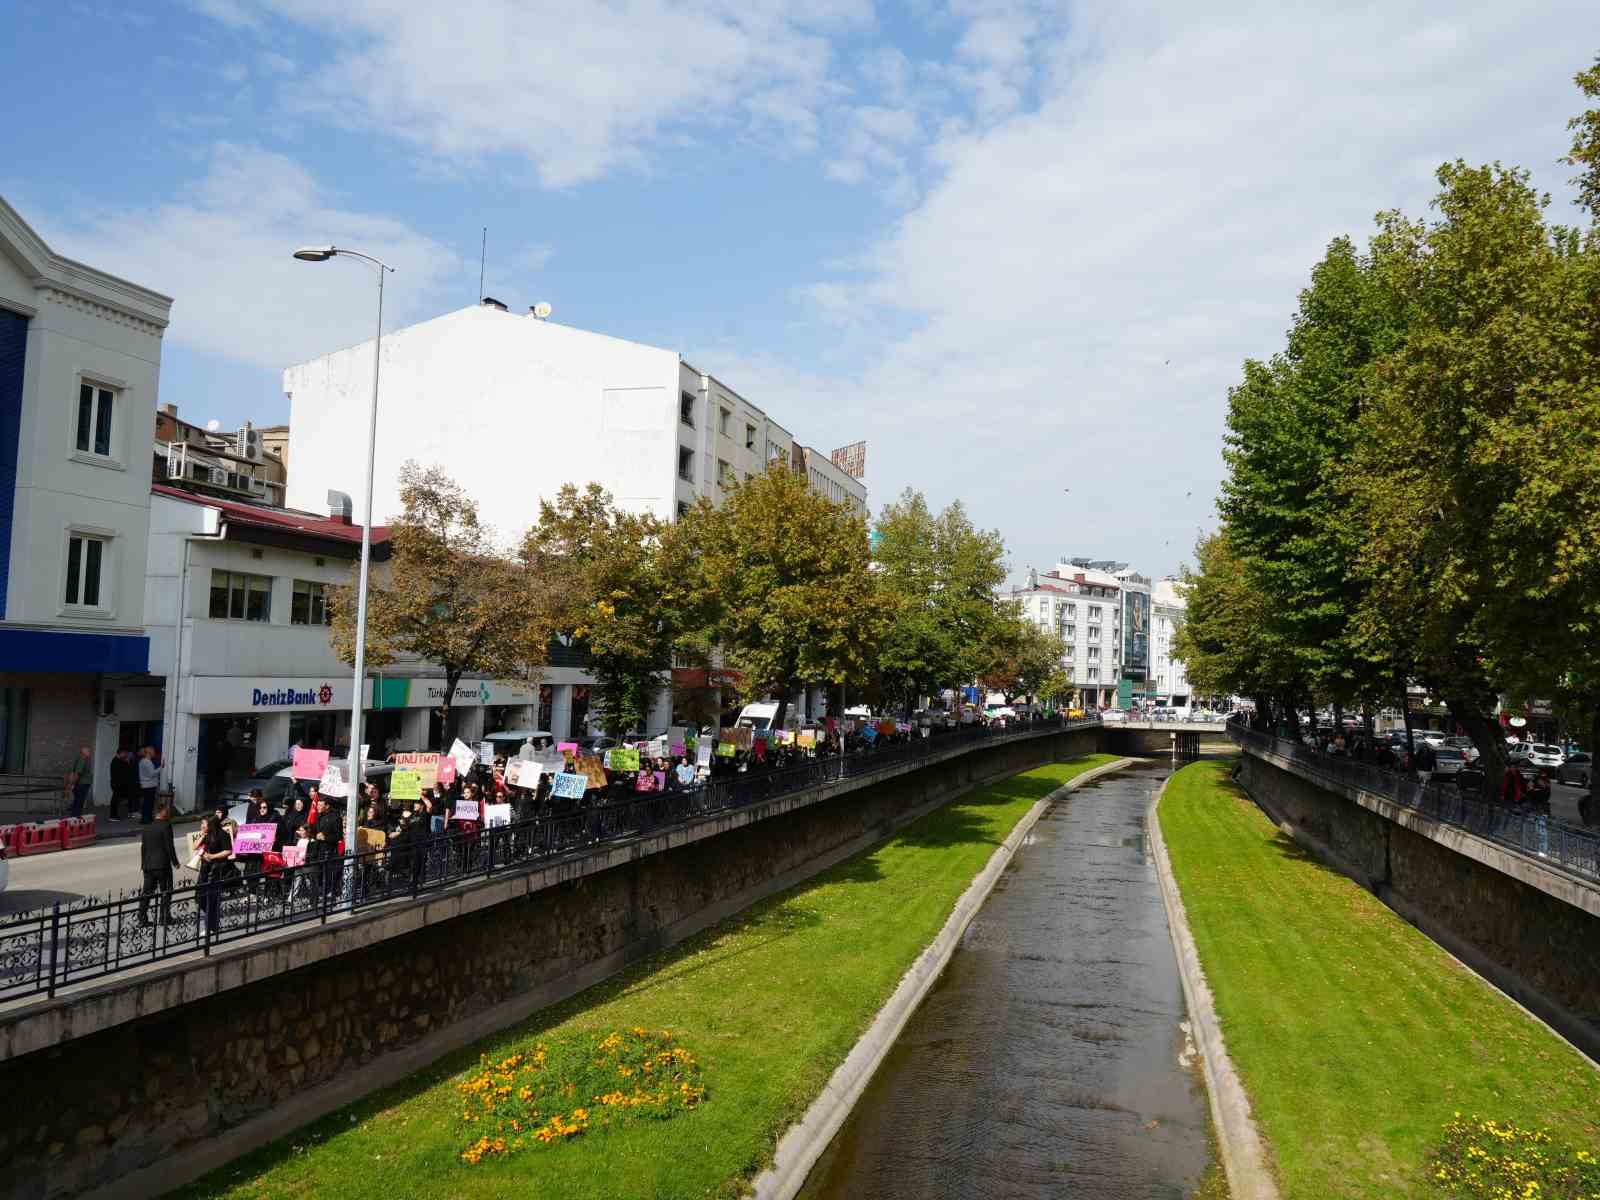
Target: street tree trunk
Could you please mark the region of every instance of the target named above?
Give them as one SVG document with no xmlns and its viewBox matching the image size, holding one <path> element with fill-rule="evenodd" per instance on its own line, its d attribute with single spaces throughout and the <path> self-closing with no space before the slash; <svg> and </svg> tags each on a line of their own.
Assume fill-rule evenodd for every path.
<svg viewBox="0 0 1600 1200">
<path fill-rule="evenodd" d="M 1507 761 L 1505 737 L 1498 722 L 1479 713 L 1476 709 L 1454 703 L 1448 703 L 1452 720 L 1461 727 L 1479 752 L 1485 780 L 1486 798 L 1494 800 L 1500 797 Z"/>
</svg>

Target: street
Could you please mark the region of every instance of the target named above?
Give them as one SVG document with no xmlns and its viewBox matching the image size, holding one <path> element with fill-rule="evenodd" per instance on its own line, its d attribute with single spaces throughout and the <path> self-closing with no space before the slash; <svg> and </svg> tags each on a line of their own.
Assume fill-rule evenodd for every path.
<svg viewBox="0 0 1600 1200">
<path fill-rule="evenodd" d="M 48 906 L 56 902 L 69 903 L 91 895 L 102 899 L 141 887 L 140 842 L 137 837 L 117 837 L 76 849 L 10 860 L 10 884 L 0 896 L 0 914 L 10 914 Z M 187 859 L 185 833 L 195 825 L 177 827 L 172 834 L 180 862 Z M 175 887 L 193 882 L 195 874 L 181 867 L 175 873 Z"/>
</svg>

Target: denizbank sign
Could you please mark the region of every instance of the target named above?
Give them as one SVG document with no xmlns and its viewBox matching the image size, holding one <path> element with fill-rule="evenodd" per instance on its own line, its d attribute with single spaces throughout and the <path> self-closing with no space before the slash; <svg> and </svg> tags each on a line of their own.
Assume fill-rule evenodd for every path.
<svg viewBox="0 0 1600 1200">
<path fill-rule="evenodd" d="M 196 676 L 190 682 L 188 711 L 199 714 L 231 714 L 311 711 L 349 710 L 352 698 L 352 680 L 348 677 L 342 679 L 323 677 L 265 678 Z"/>
<path fill-rule="evenodd" d="M 331 705 L 333 698 L 333 690 L 330 684 L 325 683 L 317 687 L 297 691 L 292 685 L 286 688 L 253 689 L 251 706 L 259 708 L 326 706 Z"/>
</svg>

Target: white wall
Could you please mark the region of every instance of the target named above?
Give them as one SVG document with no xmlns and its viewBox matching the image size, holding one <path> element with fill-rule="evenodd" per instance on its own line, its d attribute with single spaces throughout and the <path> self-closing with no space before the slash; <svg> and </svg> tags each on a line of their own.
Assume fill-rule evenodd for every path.
<svg viewBox="0 0 1600 1200">
<path fill-rule="evenodd" d="M 677 354 L 479 305 L 384 336 L 373 509 L 381 523 L 400 513 L 398 471 L 408 459 L 444 468 L 478 500 L 481 515 L 509 543 L 536 519 L 538 499 L 552 497 L 563 483 L 599 482 L 623 506 L 671 520 L 679 493 L 676 478 L 681 370 Z M 288 505 L 318 511 L 331 487 L 355 496 L 357 521 L 363 516 L 362 478 L 372 366 L 371 342 L 286 369 L 283 383 L 291 403 Z"/>
</svg>

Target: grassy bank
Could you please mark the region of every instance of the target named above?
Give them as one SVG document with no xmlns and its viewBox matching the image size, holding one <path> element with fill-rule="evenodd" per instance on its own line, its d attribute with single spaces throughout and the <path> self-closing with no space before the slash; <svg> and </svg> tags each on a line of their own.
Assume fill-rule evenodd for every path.
<svg viewBox="0 0 1600 1200">
<path fill-rule="evenodd" d="M 875 849 L 646 961 L 521 1025 L 445 1060 L 429 1071 L 220 1170 L 179 1195 L 188 1197 L 467 1197 L 733 1197 L 769 1160 L 779 1136 L 809 1105 L 995 849 L 1036 799 L 1111 757 L 1098 754 L 1028 772 L 950 803 Z M 506 1080 L 503 1107 L 516 1105 L 526 1079 L 530 1111 L 563 1088 L 542 1085 L 557 1062 L 585 1060 L 572 1070 L 610 1069 L 602 1043 L 614 1032 L 671 1030 L 672 1044 L 692 1056 L 692 1085 L 705 1091 L 695 1103 L 646 1102 L 601 1129 L 625 1104 L 592 1105 L 574 1088 L 552 1126 L 559 1133 L 509 1154 L 484 1153 L 471 1165 L 460 1157 L 483 1137 L 482 1095 Z M 619 1087 L 634 1089 L 644 1057 L 636 1055 Z M 551 1121 L 551 1111 L 540 1111 L 532 1123 Z"/>
<path fill-rule="evenodd" d="M 1204 762 L 1185 767 L 1167 786 L 1158 815 L 1228 1047 L 1274 1155 L 1286 1200 L 1432 1196 L 1422 1165 L 1456 1111 L 1544 1127 L 1582 1147 L 1600 1147 L 1600 1076 L 1574 1050 L 1463 969 L 1420 933 L 1351 881 L 1317 863 L 1271 823 L 1229 779 L 1226 763 Z"/>
</svg>

